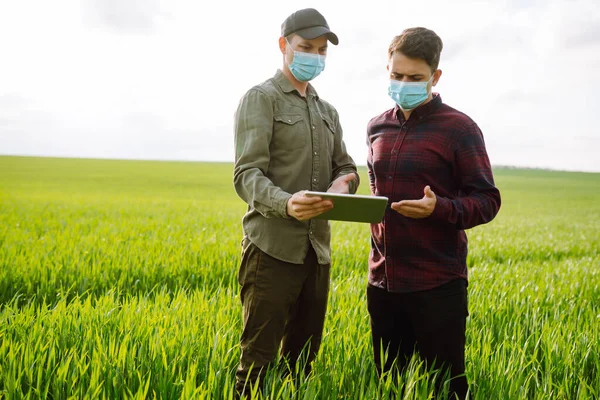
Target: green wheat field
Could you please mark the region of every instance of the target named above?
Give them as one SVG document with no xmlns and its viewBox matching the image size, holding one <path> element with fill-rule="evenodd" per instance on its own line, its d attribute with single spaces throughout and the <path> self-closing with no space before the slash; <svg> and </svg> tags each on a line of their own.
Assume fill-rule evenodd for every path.
<svg viewBox="0 0 600 400">
<path fill-rule="evenodd" d="M 233 191 L 231 163 L 166 162 L 0 157 L 0 398 L 233 399 L 234 373 L 239 357 L 238 339 L 241 331 L 241 311 L 237 273 L 242 238 L 241 221 L 246 206 Z M 473 399 L 600 399 L 600 174 L 497 168 L 494 174 L 504 200 L 500 212 L 492 223 L 468 231 L 470 246 L 468 262 L 470 271 L 466 358 Z M 271 372 L 262 396 L 271 399 L 425 399 L 433 396 L 429 379 L 433 374 L 416 358 L 400 378 L 405 390 L 400 394 L 392 379 L 378 380 L 372 362 L 369 321 L 366 305 L 366 275 L 369 244 L 369 225 L 333 222 L 333 255 L 331 293 L 322 349 L 315 363 L 313 375 L 296 380 Z M 366 171 L 362 168 L 360 194 L 368 191 Z"/>
</svg>

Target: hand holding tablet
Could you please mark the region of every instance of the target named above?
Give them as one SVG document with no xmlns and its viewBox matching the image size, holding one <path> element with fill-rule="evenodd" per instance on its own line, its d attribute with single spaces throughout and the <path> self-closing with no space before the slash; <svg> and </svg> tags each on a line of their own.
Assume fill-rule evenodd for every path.
<svg viewBox="0 0 600 400">
<path fill-rule="evenodd" d="M 334 207 L 327 211 L 314 217 L 314 219 L 319 219 L 373 223 L 378 223 L 382 220 L 388 201 L 388 197 L 342 194 L 326 192 L 307 191 L 303 193 L 307 197 L 319 197 L 323 200 L 329 200 L 333 203 Z"/>
</svg>

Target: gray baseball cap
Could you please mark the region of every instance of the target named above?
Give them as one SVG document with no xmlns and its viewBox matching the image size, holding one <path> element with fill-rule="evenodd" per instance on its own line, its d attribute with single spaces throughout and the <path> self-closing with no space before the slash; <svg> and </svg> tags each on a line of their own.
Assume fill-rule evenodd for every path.
<svg viewBox="0 0 600 400">
<path fill-rule="evenodd" d="M 293 33 L 297 34 L 303 38 L 309 40 L 325 35 L 328 40 L 334 45 L 338 45 L 339 41 L 337 35 L 330 31 L 329 27 L 323 15 L 313 8 L 307 8 L 305 9 L 299 10 L 290 15 L 283 23 L 281 27 L 281 35 L 285 37 Z"/>
</svg>

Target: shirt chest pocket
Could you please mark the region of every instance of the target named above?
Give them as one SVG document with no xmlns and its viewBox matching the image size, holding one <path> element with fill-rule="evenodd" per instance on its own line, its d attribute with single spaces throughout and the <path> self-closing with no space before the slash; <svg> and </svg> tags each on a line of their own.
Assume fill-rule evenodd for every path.
<svg viewBox="0 0 600 400">
<path fill-rule="evenodd" d="M 332 155 L 334 150 L 335 129 L 333 123 L 328 119 L 322 116 L 323 126 L 322 132 L 326 151 L 327 150 Z"/>
<path fill-rule="evenodd" d="M 305 146 L 307 142 L 307 137 L 308 133 L 303 115 L 297 114 L 280 114 L 278 115 L 274 115 L 272 145 L 275 149 L 294 150 Z"/>
</svg>

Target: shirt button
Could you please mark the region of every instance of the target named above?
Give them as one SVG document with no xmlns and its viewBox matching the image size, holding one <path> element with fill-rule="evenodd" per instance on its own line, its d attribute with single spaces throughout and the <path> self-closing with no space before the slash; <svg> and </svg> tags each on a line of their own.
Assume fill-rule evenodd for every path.
<svg viewBox="0 0 600 400">
<path fill-rule="evenodd" d="M 313 130 L 317 128 L 313 125 L 312 128 Z"/>
<path fill-rule="evenodd" d="M 397 150 L 395 149 L 391 152 L 394 154 L 398 153 L 397 152 Z"/>
<path fill-rule="evenodd" d="M 392 178 L 391 174 L 389 177 L 388 175 L 388 180 L 391 180 Z"/>
<path fill-rule="evenodd" d="M 288 122 L 291 123 L 291 119 L 288 119 Z"/>
<path fill-rule="evenodd" d="M 318 180 L 315 178 L 312 180 L 315 182 Z"/>
<path fill-rule="evenodd" d="M 317 154 L 317 152 L 314 152 L 315 157 Z"/>
<path fill-rule="evenodd" d="M 313 231 L 309 231 L 309 234 L 312 235 L 313 235 Z"/>
</svg>

